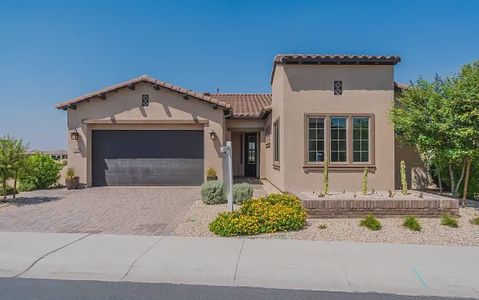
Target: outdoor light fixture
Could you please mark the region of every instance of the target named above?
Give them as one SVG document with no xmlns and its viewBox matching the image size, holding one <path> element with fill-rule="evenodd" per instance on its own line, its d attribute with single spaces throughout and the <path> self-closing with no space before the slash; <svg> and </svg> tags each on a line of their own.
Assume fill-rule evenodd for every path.
<svg viewBox="0 0 479 300">
<path fill-rule="evenodd" d="M 79 134 L 76 130 L 71 132 L 70 131 L 71 140 L 75 140 L 74 141 L 78 140 L 79 136 Z"/>
<path fill-rule="evenodd" d="M 213 129 L 210 133 L 210 140 L 214 140 L 216 135 L 215 131 Z"/>
</svg>

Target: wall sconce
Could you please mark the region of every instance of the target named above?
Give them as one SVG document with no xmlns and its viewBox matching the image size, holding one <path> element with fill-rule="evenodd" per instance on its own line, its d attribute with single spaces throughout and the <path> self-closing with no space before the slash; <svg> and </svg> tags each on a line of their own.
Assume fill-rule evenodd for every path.
<svg viewBox="0 0 479 300">
<path fill-rule="evenodd" d="M 214 130 L 213 129 L 210 133 L 210 140 L 214 140 L 216 136 L 216 134 Z"/>
<path fill-rule="evenodd" d="M 79 134 L 76 130 L 71 132 L 70 133 L 71 140 L 77 141 L 79 138 Z"/>
</svg>

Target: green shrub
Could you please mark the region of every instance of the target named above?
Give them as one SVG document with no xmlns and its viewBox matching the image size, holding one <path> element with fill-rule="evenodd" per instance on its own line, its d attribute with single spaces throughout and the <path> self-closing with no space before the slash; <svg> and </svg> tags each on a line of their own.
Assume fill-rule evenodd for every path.
<svg viewBox="0 0 479 300">
<path fill-rule="evenodd" d="M 47 188 L 57 183 L 60 176 L 60 172 L 63 166 L 57 161 L 52 158 L 48 155 L 42 154 L 34 154 L 29 156 L 26 163 L 27 165 L 25 174 L 21 174 L 20 181 L 20 190 L 24 190 L 43 189 Z"/>
<path fill-rule="evenodd" d="M 413 231 L 421 231 L 421 229 L 422 229 L 420 224 L 416 217 L 412 216 L 406 216 L 403 226 Z"/>
<path fill-rule="evenodd" d="M 212 181 L 208 181 L 202 184 L 201 189 L 201 194 L 203 202 L 208 205 L 226 203 L 227 201 L 226 195 L 225 192 L 224 185 L 221 181 L 217 181 L 216 180 Z"/>
<path fill-rule="evenodd" d="M 377 231 L 382 229 L 382 226 L 379 220 L 374 217 L 374 215 L 370 214 L 367 215 L 367 216 L 360 220 L 360 226 L 365 227 L 373 231 Z"/>
<path fill-rule="evenodd" d="M 479 225 L 479 217 L 477 217 L 470 220 L 471 225 L 472 224 L 475 225 Z"/>
<path fill-rule="evenodd" d="M 441 216 L 441 225 L 450 226 L 448 227 L 457 228 L 458 226 L 457 219 L 453 217 L 449 214 L 446 213 Z"/>
<path fill-rule="evenodd" d="M 250 184 L 246 183 L 242 183 L 238 184 L 234 184 L 233 187 L 233 195 L 234 203 L 237 204 L 241 204 L 246 200 L 248 200 L 252 198 L 253 194 L 253 188 Z"/>
<path fill-rule="evenodd" d="M 290 194 L 272 194 L 268 196 L 256 199 L 250 199 L 245 201 L 239 210 L 232 212 L 220 213 L 209 225 L 209 229 L 214 233 L 221 236 L 254 235 L 258 234 L 285 231 L 297 230 L 303 227 L 306 222 L 306 212 L 302 205 L 300 200 L 295 196 Z"/>
</svg>

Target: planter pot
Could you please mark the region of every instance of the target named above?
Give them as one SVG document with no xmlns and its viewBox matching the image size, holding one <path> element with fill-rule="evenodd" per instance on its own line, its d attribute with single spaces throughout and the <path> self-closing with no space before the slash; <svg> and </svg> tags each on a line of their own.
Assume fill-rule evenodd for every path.
<svg viewBox="0 0 479 300">
<path fill-rule="evenodd" d="M 218 179 L 218 177 L 216 176 L 207 176 L 207 181 L 214 181 Z"/>
<path fill-rule="evenodd" d="M 65 183 L 67 190 L 78 189 L 79 183 L 79 177 L 74 177 L 71 179 L 67 179 L 66 178 Z"/>
</svg>

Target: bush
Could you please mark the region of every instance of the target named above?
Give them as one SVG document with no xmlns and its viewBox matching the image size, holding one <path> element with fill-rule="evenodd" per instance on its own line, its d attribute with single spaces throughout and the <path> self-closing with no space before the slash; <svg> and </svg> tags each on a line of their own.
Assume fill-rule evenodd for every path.
<svg viewBox="0 0 479 300">
<path fill-rule="evenodd" d="M 441 217 L 441 225 L 450 226 L 448 227 L 457 228 L 458 226 L 457 219 L 453 217 L 449 214 L 443 214 Z"/>
<path fill-rule="evenodd" d="M 233 187 L 233 195 L 234 203 L 237 204 L 241 204 L 246 200 L 248 200 L 252 198 L 253 194 L 253 188 L 250 184 L 246 183 L 242 183 L 238 184 L 234 184 Z"/>
<path fill-rule="evenodd" d="M 217 176 L 217 172 L 216 169 L 212 168 L 214 167 L 209 167 L 207 170 L 207 177 L 215 177 Z"/>
<path fill-rule="evenodd" d="M 479 217 L 478 217 L 471 219 L 470 222 L 472 225 L 479 225 Z"/>
<path fill-rule="evenodd" d="M 214 233 L 221 236 L 254 235 L 265 233 L 270 233 L 284 231 L 298 230 L 304 226 L 306 222 L 306 213 L 300 201 L 296 196 L 288 194 L 270 194 L 272 195 L 256 199 L 250 199 L 245 201 L 239 210 L 232 212 L 220 213 L 209 225 L 209 229 Z"/>
<path fill-rule="evenodd" d="M 220 181 L 212 180 L 214 181 L 208 181 L 202 184 L 201 189 L 201 194 L 203 202 L 208 205 L 226 203 L 227 201 L 226 195 L 225 193 L 224 184 Z"/>
<path fill-rule="evenodd" d="M 55 160 L 48 155 L 42 154 L 34 154 L 29 156 L 26 163 L 27 165 L 25 174 L 21 174 L 20 181 L 20 190 L 26 191 L 27 190 L 40 189 L 44 189 L 49 187 L 57 183 L 59 179 L 62 166 L 59 162 Z"/>
<path fill-rule="evenodd" d="M 382 226 L 379 220 L 374 217 L 374 215 L 370 214 L 367 215 L 367 216 L 360 220 L 360 225 L 361 227 L 365 227 L 373 231 L 377 231 L 382 229 Z"/>
<path fill-rule="evenodd" d="M 420 224 L 416 217 L 412 216 L 407 216 L 405 219 L 403 226 L 413 231 L 421 231 L 421 229 L 422 229 Z"/>
</svg>

